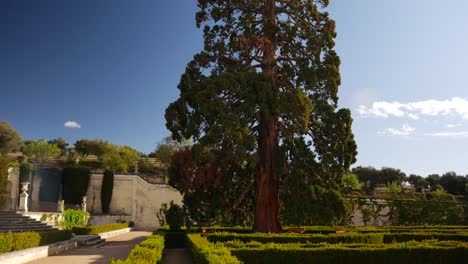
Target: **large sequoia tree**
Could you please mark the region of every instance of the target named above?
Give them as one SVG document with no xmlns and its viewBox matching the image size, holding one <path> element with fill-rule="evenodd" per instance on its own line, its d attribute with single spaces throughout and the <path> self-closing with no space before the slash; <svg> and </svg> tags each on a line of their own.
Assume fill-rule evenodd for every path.
<svg viewBox="0 0 468 264">
<path fill-rule="evenodd" d="M 214 179 L 215 183 L 222 182 L 222 178 L 231 177 L 232 168 L 242 168 L 254 162 L 256 169 L 255 178 L 256 194 L 254 229 L 260 232 L 281 232 L 279 213 L 279 187 L 285 177 L 300 177 L 302 173 L 291 175 L 294 164 L 316 164 L 313 178 L 324 187 L 336 187 L 341 182 L 340 178 L 355 160 L 356 146 L 351 129 L 352 120 L 348 109 L 337 109 L 337 95 L 340 78 L 339 69 L 340 61 L 334 49 L 335 23 L 324 10 L 328 4 L 329 0 L 198 0 L 200 10 L 196 15 L 197 27 L 203 27 L 204 37 L 204 50 L 194 56 L 181 78 L 179 86 L 180 98 L 171 104 L 166 111 L 167 126 L 174 139 L 192 138 L 195 143 L 192 149 L 193 158 L 206 164 L 204 177 Z M 199 173 L 190 170 L 195 179 L 199 179 Z"/>
</svg>

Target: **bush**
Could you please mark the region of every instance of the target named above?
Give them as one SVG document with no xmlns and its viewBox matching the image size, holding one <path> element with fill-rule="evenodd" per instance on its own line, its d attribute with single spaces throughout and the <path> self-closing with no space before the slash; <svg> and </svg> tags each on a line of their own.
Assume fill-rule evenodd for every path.
<svg viewBox="0 0 468 264">
<path fill-rule="evenodd" d="M 70 204 L 76 205 L 77 204 L 81 204 L 82 200 L 82 196 L 85 196 L 87 191 L 90 177 L 90 169 L 83 167 L 67 167 L 62 170 L 64 185 L 64 193 L 63 191 L 65 203 Z"/>
<path fill-rule="evenodd" d="M 164 248 L 164 236 L 158 234 L 150 236 L 144 241 L 139 245 L 132 249 L 129 255 L 126 260 L 119 260 L 117 261 L 111 260 L 111 264 L 146 264 L 161 263 L 162 255 Z"/>
<path fill-rule="evenodd" d="M 384 234 L 372 233 L 368 234 L 348 233 L 342 235 L 330 234 L 296 234 L 292 233 L 274 234 L 256 233 L 248 234 L 220 233 L 206 234 L 207 239 L 211 242 L 224 242 L 234 240 L 238 240 L 244 242 L 255 241 L 263 243 L 320 243 L 324 242 L 329 243 L 360 243 L 379 244 L 384 242 Z"/>
<path fill-rule="evenodd" d="M 68 209 L 63 212 L 62 217 L 62 224 L 65 229 L 70 230 L 74 228 L 75 227 L 84 225 L 87 221 L 88 214 L 81 210 L 78 210 Z"/>
<path fill-rule="evenodd" d="M 226 246 L 231 246 L 231 253 L 245 263 L 266 263 L 270 264 L 281 263 L 320 263 L 343 264 L 353 263 L 366 264 L 382 263 L 386 264 L 401 263 L 421 264 L 440 263 L 459 263 L 468 256 L 468 243 L 449 241 L 438 242 L 436 241 L 414 242 L 385 244 L 281 244 L 274 244 L 248 243 L 243 245 L 238 241 L 223 244 Z"/>
<path fill-rule="evenodd" d="M 411 241 L 421 241 L 425 240 L 434 239 L 441 241 L 457 241 L 468 242 L 468 233 L 439 233 L 422 232 L 418 233 L 392 233 L 384 235 L 384 243 L 402 242 Z"/>
<path fill-rule="evenodd" d="M 173 201 L 170 202 L 170 206 L 165 212 L 165 219 L 169 225 L 171 231 L 177 231 L 181 229 L 181 228 L 184 224 L 185 215 L 185 211 L 183 207 L 177 204 L 173 203 Z"/>
<path fill-rule="evenodd" d="M 206 238 L 202 237 L 198 234 L 188 234 L 188 247 L 192 254 L 193 258 L 195 264 L 239 264 L 241 263 L 236 257 L 232 256 L 230 251 L 225 247 L 220 244 L 214 244 L 209 242 Z"/>
<path fill-rule="evenodd" d="M 19 250 L 30 248 L 53 243 L 70 239 L 72 235 L 70 231 L 58 230 L 57 231 L 37 232 L 27 232 L 13 233 L 9 232 L 4 234 L 0 234 L 0 253 L 4 253 Z"/>
<path fill-rule="evenodd" d="M 95 226 L 79 227 L 74 227 L 72 232 L 76 235 L 91 235 L 122 229 L 127 228 L 129 227 L 129 223 L 113 223 L 111 224 Z"/>
<path fill-rule="evenodd" d="M 102 212 L 105 213 L 109 213 L 109 209 L 113 191 L 114 179 L 114 174 L 111 170 L 106 170 L 104 173 L 102 181 L 101 192 L 101 200 Z"/>
</svg>

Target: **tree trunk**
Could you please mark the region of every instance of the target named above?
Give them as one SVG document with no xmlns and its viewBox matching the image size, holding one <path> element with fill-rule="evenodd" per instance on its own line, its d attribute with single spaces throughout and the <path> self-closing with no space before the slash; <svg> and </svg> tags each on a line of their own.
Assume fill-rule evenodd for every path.
<svg viewBox="0 0 468 264">
<path fill-rule="evenodd" d="M 258 232 L 281 232 L 282 230 L 279 218 L 279 185 L 274 170 L 274 163 L 278 146 L 278 117 L 274 110 L 274 106 L 269 109 L 263 109 L 261 115 L 261 119 L 259 123 L 258 148 L 259 160 L 256 179 L 256 190 L 257 192 L 254 230 Z M 278 89 L 276 85 L 276 49 L 277 45 L 274 25 L 276 25 L 276 1 L 270 0 L 265 1 L 264 19 L 269 21 L 269 26 L 264 27 L 264 39 L 268 42 L 265 46 L 263 54 L 264 63 L 262 66 L 262 72 L 264 76 L 272 81 L 272 89 L 275 89 L 274 95 Z"/>
</svg>

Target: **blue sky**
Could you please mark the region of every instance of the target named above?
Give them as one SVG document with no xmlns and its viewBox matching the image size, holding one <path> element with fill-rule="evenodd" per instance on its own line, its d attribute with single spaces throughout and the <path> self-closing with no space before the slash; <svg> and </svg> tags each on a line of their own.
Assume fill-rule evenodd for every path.
<svg viewBox="0 0 468 264">
<path fill-rule="evenodd" d="M 170 133 L 165 129 L 164 110 L 178 95 L 177 84 L 186 64 L 202 47 L 202 32 L 195 27 L 196 1 L 155 1 L 91 0 L 73 1 L 51 0 L 2 0 L 0 4 L 0 119 L 10 122 L 25 139 L 54 138 L 61 136 L 70 142 L 83 138 L 102 138 L 118 144 L 128 145 L 147 153 L 153 150 L 158 141 Z M 468 174 L 468 168 L 465 159 L 468 155 L 468 82 L 465 63 L 468 58 L 468 37 L 466 33 L 468 2 L 463 0 L 438 1 L 432 0 L 398 0 L 386 1 L 364 0 L 332 0 L 329 11 L 337 23 L 337 50 L 342 60 L 342 85 L 340 89 L 340 106 L 351 108 L 354 120 L 354 131 L 358 145 L 358 165 L 387 166 L 399 168 L 406 172 L 424 175 L 452 170 L 460 174 Z M 81 128 L 68 128 L 63 125 L 68 121 L 75 121 Z"/>
</svg>

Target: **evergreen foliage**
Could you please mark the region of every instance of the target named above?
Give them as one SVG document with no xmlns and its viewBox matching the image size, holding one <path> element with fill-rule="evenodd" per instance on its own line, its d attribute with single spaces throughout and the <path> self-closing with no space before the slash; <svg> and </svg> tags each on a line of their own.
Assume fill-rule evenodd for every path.
<svg viewBox="0 0 468 264">
<path fill-rule="evenodd" d="M 102 212 L 107 214 L 108 213 L 109 213 L 110 204 L 112 197 L 114 181 L 114 175 L 113 171 L 107 170 L 104 173 L 102 181 L 101 192 L 101 200 Z"/>
<path fill-rule="evenodd" d="M 85 196 L 87 191 L 90 178 L 90 172 L 89 168 L 81 167 L 67 167 L 62 170 L 63 184 L 63 197 L 66 204 L 80 205 L 82 201 L 82 196 Z"/>
<path fill-rule="evenodd" d="M 20 135 L 18 133 L 9 123 L 4 121 L 0 121 L 0 153 L 5 154 L 7 154 L 11 152 L 19 151 L 21 147 L 22 143 L 22 139 Z"/>
<path fill-rule="evenodd" d="M 5 201 L 4 200 L 4 194 L 5 194 L 8 182 L 8 174 L 9 166 L 10 162 L 0 153 L 0 210 L 3 206 Z"/>
<path fill-rule="evenodd" d="M 248 186 L 255 178 L 254 229 L 263 232 L 281 232 L 279 193 L 281 183 L 284 178 L 301 176 L 307 174 L 325 188 L 339 189 L 341 178 L 355 161 L 356 147 L 351 129 L 352 120 L 349 109 L 339 109 L 337 92 L 340 84 L 339 58 L 334 50 L 335 24 L 324 10 L 328 5 L 326 0 L 275 1 L 236 1 L 198 0 L 200 10 L 196 15 L 197 27 L 203 27 L 205 41 L 204 50 L 196 55 L 188 65 L 179 83 L 180 97 L 166 109 L 166 126 L 172 133 L 172 138 L 179 141 L 185 138 L 192 138 L 196 144 L 192 147 L 191 160 L 202 170 L 190 170 L 180 162 L 174 171 L 199 180 L 195 183 L 205 182 L 204 188 L 216 193 L 222 184 Z M 292 167 L 295 158 L 305 160 L 315 169 L 299 173 L 290 173 L 301 168 Z M 239 171 L 254 168 L 254 173 L 237 174 Z M 185 189 L 180 189 L 185 196 L 189 192 Z M 224 190 L 220 196 L 231 194 Z M 295 155 L 300 149 L 301 156 Z M 241 192 L 233 195 L 243 196 Z"/>
</svg>

